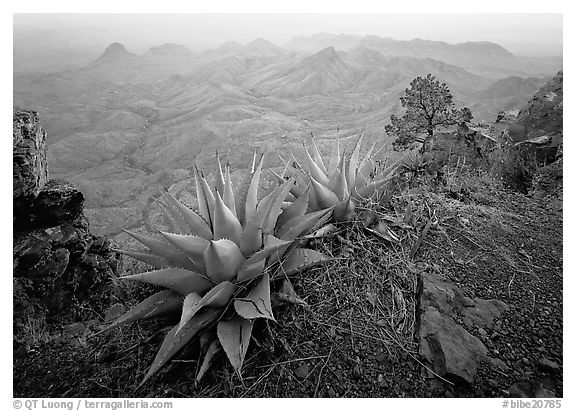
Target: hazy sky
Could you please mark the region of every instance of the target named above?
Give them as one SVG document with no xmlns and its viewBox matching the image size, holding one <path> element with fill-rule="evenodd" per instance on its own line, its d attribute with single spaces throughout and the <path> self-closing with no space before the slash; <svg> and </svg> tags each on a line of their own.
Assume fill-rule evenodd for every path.
<svg viewBox="0 0 576 411">
<path fill-rule="evenodd" d="M 559 54 L 562 49 L 562 14 L 373 14 L 367 14 L 15 14 L 13 18 L 16 48 L 19 41 L 58 42 L 69 44 L 101 46 L 116 41 L 122 42 L 129 50 L 138 53 L 143 52 L 149 47 L 168 42 L 175 42 L 194 48 L 215 47 L 224 42 L 230 40 L 246 43 L 258 37 L 263 37 L 279 45 L 284 45 L 293 37 L 321 32 L 355 34 L 363 35 L 370 34 L 402 40 L 417 38 L 446 41 L 452 43 L 471 41 L 490 41 L 498 43 L 514 52 L 531 51 L 538 53 Z M 41 37 L 27 36 L 31 30 L 51 30 Z"/>
</svg>

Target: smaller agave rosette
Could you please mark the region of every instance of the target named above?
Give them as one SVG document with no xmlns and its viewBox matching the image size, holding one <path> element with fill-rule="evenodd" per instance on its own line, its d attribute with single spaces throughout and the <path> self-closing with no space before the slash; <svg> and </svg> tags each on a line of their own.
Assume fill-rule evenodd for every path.
<svg viewBox="0 0 576 411">
<path fill-rule="evenodd" d="M 296 183 L 290 190 L 291 195 L 298 199 L 303 196 L 309 196 L 309 211 L 316 211 L 333 208 L 333 217 L 336 222 L 350 221 L 357 205 L 376 197 L 385 191 L 387 185 L 393 178 L 394 173 L 398 165 L 394 164 L 386 168 L 379 175 L 374 175 L 376 168 L 373 156 L 375 145 L 361 158 L 360 151 L 363 134 L 361 134 L 356 143 L 351 155 L 348 159 L 345 152 L 340 153 L 340 144 L 338 139 L 333 147 L 330 158 L 326 161 L 322 158 L 314 136 L 312 136 L 312 142 L 311 153 L 305 146 L 305 167 L 299 165 L 293 157 L 291 161 L 285 162 L 285 167 L 281 175 L 274 174 L 280 182 L 288 178 L 295 178 Z"/>
</svg>

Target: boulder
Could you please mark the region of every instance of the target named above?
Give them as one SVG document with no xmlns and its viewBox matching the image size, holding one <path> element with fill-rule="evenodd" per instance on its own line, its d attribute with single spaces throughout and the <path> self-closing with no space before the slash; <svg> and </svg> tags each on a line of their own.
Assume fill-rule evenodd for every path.
<svg viewBox="0 0 576 411">
<path fill-rule="evenodd" d="M 71 221 L 75 219 L 83 213 L 84 196 L 69 182 L 58 180 L 50 180 L 35 198 L 23 203 L 16 209 L 14 209 L 14 230 L 34 229 L 42 227 L 50 227 L 57 226 L 67 221 Z"/>
<path fill-rule="evenodd" d="M 39 124 L 37 113 L 27 110 L 14 109 L 13 114 L 13 209 L 16 210 L 21 206 L 37 196 L 44 187 L 48 179 L 48 175 L 46 151 L 46 135 L 45 131 Z"/>
<path fill-rule="evenodd" d="M 472 385 L 481 360 L 488 360 L 488 350 L 482 341 L 464 328 L 463 324 L 470 330 L 483 330 L 485 335 L 487 329 L 491 329 L 494 322 L 509 306 L 498 300 L 488 300 L 467 297 L 460 288 L 437 273 L 423 272 L 419 276 L 418 294 L 418 315 L 416 336 L 419 343 L 419 353 L 425 363 L 429 365 L 435 373 L 457 384 Z"/>
<path fill-rule="evenodd" d="M 21 290 L 25 287 L 28 298 L 25 307 L 31 302 L 46 308 L 49 315 L 57 314 L 77 301 L 102 298 L 111 282 L 112 278 L 120 274 L 121 264 L 120 256 L 113 250 L 109 240 L 90 233 L 85 218 L 81 216 L 76 219 L 54 227 L 15 232 L 13 248 L 13 275 Z M 16 317 L 21 314 L 15 309 Z"/>
</svg>

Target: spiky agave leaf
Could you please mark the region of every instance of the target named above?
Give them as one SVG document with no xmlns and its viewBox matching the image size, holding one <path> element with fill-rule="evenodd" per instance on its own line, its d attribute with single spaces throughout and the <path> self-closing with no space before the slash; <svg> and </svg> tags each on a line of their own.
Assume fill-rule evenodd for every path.
<svg viewBox="0 0 576 411">
<path fill-rule="evenodd" d="M 113 251 L 119 252 L 123 254 L 145 263 L 157 269 L 167 268 L 171 265 L 162 257 L 148 253 L 140 253 L 134 252 L 127 250 L 114 249 Z"/>
<path fill-rule="evenodd" d="M 196 268 L 192 262 L 177 249 L 170 245 L 156 238 L 132 232 L 127 230 L 122 230 L 144 245 L 149 249 L 152 254 L 164 259 L 172 266 L 188 269 L 192 270 Z"/>
<path fill-rule="evenodd" d="M 205 312 L 197 315 L 190 321 L 177 333 L 179 325 L 175 325 L 167 334 L 150 368 L 139 386 L 143 385 L 147 381 L 179 351 L 200 331 L 208 326 L 218 319 L 222 313 L 224 309 L 209 309 Z"/>
<path fill-rule="evenodd" d="M 214 240 L 229 239 L 239 245 L 242 233 L 242 227 L 236 216 L 234 214 L 224 203 L 219 192 L 216 192 L 215 199 L 213 223 Z"/>
<path fill-rule="evenodd" d="M 312 177 L 310 177 L 311 187 L 312 187 L 315 199 L 315 203 L 322 209 L 332 207 L 339 203 L 341 201 L 336 194 L 327 187 L 317 181 Z"/>
<path fill-rule="evenodd" d="M 209 240 L 204 238 L 191 235 L 176 234 L 159 231 L 161 235 L 182 252 L 186 257 L 192 261 L 202 274 L 205 274 L 206 270 L 203 258 L 204 252 L 209 244 Z"/>
<path fill-rule="evenodd" d="M 203 293 L 212 287 L 213 283 L 207 278 L 196 272 L 184 269 L 176 268 L 168 268 L 147 272 L 119 277 L 123 280 L 132 280 L 160 286 L 171 289 L 183 295 L 186 295 L 192 292 Z"/>
<path fill-rule="evenodd" d="M 175 222 L 181 227 L 180 230 L 185 230 L 184 232 L 198 236 L 209 240 L 213 238 L 213 234 L 205 220 L 199 215 L 170 194 L 167 190 L 165 194 L 167 209 L 173 217 Z"/>
<path fill-rule="evenodd" d="M 296 217 L 290 220 L 277 230 L 276 235 L 279 238 L 288 241 L 294 240 L 299 236 L 307 232 L 323 221 L 326 221 L 330 216 L 333 210 L 332 207 L 315 212 Z"/>
<path fill-rule="evenodd" d="M 236 315 L 234 318 L 228 321 L 219 321 L 217 327 L 218 339 L 235 371 L 239 371 L 241 369 L 249 344 L 253 325 L 253 321 L 251 320 L 244 319 Z"/>
<path fill-rule="evenodd" d="M 301 196 L 300 196 L 287 208 L 278 216 L 276 227 L 282 228 L 287 222 L 293 218 L 299 217 L 305 214 L 307 207 L 308 209 L 309 197 L 311 188 L 308 186 Z"/>
<path fill-rule="evenodd" d="M 307 149 L 305 147 L 305 151 L 308 169 L 309 176 L 313 179 L 325 186 L 329 186 L 329 178 L 327 174 L 321 169 L 319 165 L 314 162 Z"/>
<path fill-rule="evenodd" d="M 169 290 L 163 290 L 147 298 L 123 314 L 103 330 L 101 331 L 107 331 L 123 324 L 133 322 L 142 319 L 144 319 L 163 314 L 177 310 L 181 307 L 184 297 L 182 294 Z"/>
</svg>

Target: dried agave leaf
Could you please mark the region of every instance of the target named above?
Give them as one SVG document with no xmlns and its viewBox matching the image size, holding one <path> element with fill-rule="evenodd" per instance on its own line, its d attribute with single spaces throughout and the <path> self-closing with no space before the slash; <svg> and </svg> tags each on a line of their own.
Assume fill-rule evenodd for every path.
<svg viewBox="0 0 576 411">
<path fill-rule="evenodd" d="M 200 382 L 203 377 L 209 369 L 213 362 L 221 347 L 217 339 L 213 339 L 208 346 L 205 353 L 203 357 L 202 364 L 196 376 L 196 382 Z"/>
<path fill-rule="evenodd" d="M 314 250 L 301 248 L 293 249 L 286 258 L 280 265 L 280 271 L 287 276 L 291 275 L 308 268 L 321 264 L 330 260 L 330 258 L 321 253 Z"/>
</svg>

